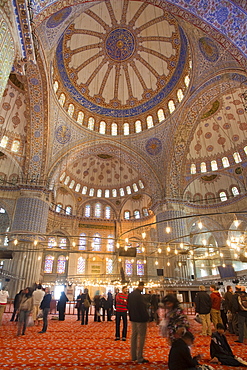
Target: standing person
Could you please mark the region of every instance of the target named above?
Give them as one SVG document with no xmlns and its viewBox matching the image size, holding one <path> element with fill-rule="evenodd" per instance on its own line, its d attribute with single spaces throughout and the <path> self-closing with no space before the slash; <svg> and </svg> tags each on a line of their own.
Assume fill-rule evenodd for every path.
<svg viewBox="0 0 247 370">
<path fill-rule="evenodd" d="M 206 293 L 205 286 L 202 285 L 198 287 L 200 291 L 197 293 L 195 297 L 196 313 L 198 313 L 202 321 L 202 335 L 206 336 L 207 335 L 212 335 L 212 331 L 211 324 L 210 315 L 211 307 L 212 305 L 210 296 Z"/>
<path fill-rule="evenodd" d="M 228 329 L 231 334 L 234 334 L 232 322 L 232 309 L 233 291 L 232 286 L 228 285 L 230 286 L 227 286 L 227 291 L 224 295 L 225 304 L 225 308 L 227 317 L 227 321 Z"/>
<path fill-rule="evenodd" d="M 94 304 L 95 308 L 94 315 L 94 321 L 97 322 L 101 322 L 100 315 L 101 301 L 99 292 L 97 291 L 94 297 Z"/>
<path fill-rule="evenodd" d="M 79 295 L 78 295 L 76 300 L 76 304 L 75 308 L 77 309 L 77 321 L 80 321 L 81 305 L 83 303 L 81 302 L 82 294 L 82 290 L 81 289 Z"/>
<path fill-rule="evenodd" d="M 115 341 L 120 340 L 120 327 L 121 317 L 123 321 L 122 337 L 122 341 L 126 341 L 127 333 L 127 313 L 128 309 L 127 307 L 128 301 L 127 286 L 123 286 L 122 289 L 122 293 L 118 293 L 115 298 L 116 302 L 115 301 L 116 317 L 116 328 Z"/>
<path fill-rule="evenodd" d="M 40 308 L 40 304 L 45 294 L 45 293 L 42 288 L 41 284 L 38 284 L 37 288 L 33 293 L 33 320 L 35 324 L 35 321 L 38 325 L 38 321 L 37 317 L 39 313 Z"/>
<path fill-rule="evenodd" d="M 65 293 L 66 292 L 61 292 L 60 298 L 57 305 L 57 309 L 59 312 L 59 321 L 64 321 L 65 319 L 65 315 L 66 303 L 69 301 Z"/>
<path fill-rule="evenodd" d="M 19 311 L 18 328 L 17 335 L 18 337 L 21 333 L 22 330 L 22 335 L 24 335 L 26 330 L 27 322 L 29 316 L 33 308 L 33 300 L 31 288 L 28 287 L 24 289 L 24 294 L 22 295 L 18 311 Z"/>
<path fill-rule="evenodd" d="M 91 304 L 91 300 L 89 295 L 88 293 L 88 289 L 86 288 L 81 296 L 81 306 L 82 318 L 81 325 L 84 325 L 84 321 L 85 321 L 85 325 L 89 324 L 88 323 L 88 318 L 89 308 Z"/>
<path fill-rule="evenodd" d="M 107 311 L 108 304 L 107 301 L 106 296 L 104 293 L 103 295 L 100 299 L 100 306 L 102 309 L 102 320 L 105 321 L 105 314 Z"/>
<path fill-rule="evenodd" d="M 15 295 L 14 302 L 13 301 L 14 310 L 12 316 L 10 320 L 11 322 L 15 320 L 17 323 L 18 319 L 18 315 L 17 313 L 19 308 L 21 297 L 23 291 L 21 289 L 20 292 Z M 16 319 L 15 317 L 16 315 Z"/>
<path fill-rule="evenodd" d="M 5 311 L 6 306 L 7 302 L 7 300 L 9 296 L 8 292 L 4 286 L 0 291 L 0 325 L 2 325 L 2 320 L 3 314 Z"/>
<path fill-rule="evenodd" d="M 236 313 L 238 313 L 238 326 L 239 338 L 235 342 L 239 343 L 243 343 L 244 339 L 244 333 L 245 325 L 247 325 L 247 295 L 244 287 L 240 287 L 241 290 L 237 297 L 237 300 L 233 300 L 233 306 L 235 310 Z"/>
<path fill-rule="evenodd" d="M 108 291 L 107 296 L 107 321 L 112 321 L 111 316 L 112 318 L 113 308 L 113 297 L 111 291 Z"/>
<path fill-rule="evenodd" d="M 220 309 L 221 307 L 221 300 L 222 300 L 221 296 L 216 287 L 216 285 L 212 284 L 210 287 L 211 294 L 210 295 L 211 300 L 212 304 L 211 309 L 211 315 L 212 321 L 214 325 L 215 329 L 216 329 L 217 324 L 219 323 L 223 324 L 221 317 Z"/>
<path fill-rule="evenodd" d="M 144 283 L 140 281 L 138 286 L 133 292 L 129 294 L 128 301 L 128 307 L 130 320 L 132 325 L 131 348 L 131 355 L 132 361 L 136 361 L 136 359 L 138 363 L 148 363 L 149 361 L 143 357 L 143 350 L 145 341 L 147 326 L 147 322 L 149 321 L 149 317 L 146 305 L 144 298 L 142 294 L 144 287 Z"/>
<path fill-rule="evenodd" d="M 50 290 L 47 286 L 45 289 L 45 294 L 42 301 L 41 300 L 40 308 L 43 312 L 43 327 L 41 331 L 38 333 L 44 333 L 47 331 L 48 321 L 48 314 L 50 310 L 51 297 Z"/>
<path fill-rule="evenodd" d="M 238 336 L 239 335 L 238 324 L 238 297 L 241 292 L 241 287 L 239 286 L 235 286 L 235 293 L 233 294 L 232 301 L 232 322 L 233 330 L 234 334 Z"/>
</svg>

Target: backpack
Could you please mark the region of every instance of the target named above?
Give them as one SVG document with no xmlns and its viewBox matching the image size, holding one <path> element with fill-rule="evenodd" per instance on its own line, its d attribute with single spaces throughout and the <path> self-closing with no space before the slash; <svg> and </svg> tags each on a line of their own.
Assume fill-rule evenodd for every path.
<svg viewBox="0 0 247 370">
<path fill-rule="evenodd" d="M 247 311 L 247 295 L 245 294 L 240 294 L 238 297 L 238 301 L 240 309 L 240 311 Z"/>
</svg>

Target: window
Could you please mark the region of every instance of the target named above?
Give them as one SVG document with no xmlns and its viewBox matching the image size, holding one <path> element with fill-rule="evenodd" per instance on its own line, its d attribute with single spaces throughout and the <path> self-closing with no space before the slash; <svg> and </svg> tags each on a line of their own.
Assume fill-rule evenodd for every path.
<svg viewBox="0 0 247 370">
<path fill-rule="evenodd" d="M 56 238 L 54 237 L 49 237 L 48 240 L 48 248 L 52 248 L 57 246 Z"/>
<path fill-rule="evenodd" d="M 139 186 L 142 190 L 144 187 L 144 185 L 141 179 L 140 181 L 139 179 L 138 184 L 139 182 Z"/>
<path fill-rule="evenodd" d="M 69 104 L 68 110 L 68 114 L 71 118 L 73 116 L 74 110 L 74 105 L 73 104 Z"/>
<path fill-rule="evenodd" d="M 0 145 L 1 147 L 6 148 L 8 141 L 8 137 L 4 135 L 1 140 Z"/>
<path fill-rule="evenodd" d="M 91 213 L 91 208 L 90 204 L 87 204 L 85 207 L 85 217 L 90 217 Z"/>
<path fill-rule="evenodd" d="M 11 151 L 14 152 L 18 152 L 20 145 L 20 141 L 18 140 L 13 140 L 12 146 L 11 147 Z"/>
<path fill-rule="evenodd" d="M 0 207 L 0 214 L 5 214 L 6 212 L 6 210 L 4 208 Z"/>
<path fill-rule="evenodd" d="M 93 117 L 90 117 L 88 121 L 88 129 L 93 130 L 94 130 L 94 125 L 95 121 Z"/>
<path fill-rule="evenodd" d="M 112 274 L 113 272 L 113 260 L 109 258 L 106 258 L 106 274 Z"/>
<path fill-rule="evenodd" d="M 131 261 L 129 260 L 125 260 L 125 274 L 129 276 L 133 274 L 133 265 Z"/>
<path fill-rule="evenodd" d="M 79 184 L 77 184 L 75 188 L 75 192 L 79 192 L 80 188 L 81 185 Z"/>
<path fill-rule="evenodd" d="M 245 154 L 247 155 L 247 146 L 245 146 L 244 149 Z"/>
<path fill-rule="evenodd" d="M 124 190 L 125 189 L 121 188 L 119 189 L 120 195 L 120 196 L 124 196 L 125 195 Z"/>
<path fill-rule="evenodd" d="M 77 274 L 85 274 L 85 258 L 81 257 L 78 258 L 77 267 Z"/>
<path fill-rule="evenodd" d="M 116 189 L 112 189 L 112 195 L 113 197 L 117 197 L 117 190 Z"/>
<path fill-rule="evenodd" d="M 106 130 L 106 122 L 102 121 L 100 122 L 99 133 L 101 134 L 105 134 Z"/>
<path fill-rule="evenodd" d="M 165 120 L 164 112 L 163 109 L 159 109 L 157 113 L 159 122 L 161 122 Z"/>
<path fill-rule="evenodd" d="M 124 123 L 123 127 L 124 129 L 124 135 L 129 135 L 129 123 Z"/>
<path fill-rule="evenodd" d="M 9 178 L 9 182 L 14 185 L 18 182 L 19 178 L 17 174 L 12 174 Z"/>
<path fill-rule="evenodd" d="M 89 191 L 89 196 L 92 196 L 90 197 L 94 196 L 94 188 L 91 188 Z"/>
<path fill-rule="evenodd" d="M 111 207 L 110 206 L 106 206 L 105 209 L 105 217 L 106 219 L 110 219 L 111 215 Z"/>
<path fill-rule="evenodd" d="M 235 196 L 238 196 L 239 195 L 239 191 L 237 187 L 235 185 L 233 188 L 232 186 L 231 192 L 232 190 L 232 194 Z"/>
<path fill-rule="evenodd" d="M 94 212 L 94 216 L 98 218 L 102 217 L 101 216 L 101 205 L 100 203 L 96 203 L 95 205 Z"/>
<path fill-rule="evenodd" d="M 64 93 L 61 93 L 59 100 L 60 105 L 63 107 L 65 102 L 65 97 Z"/>
<path fill-rule="evenodd" d="M 144 275 L 144 262 L 141 260 L 137 260 L 137 275 L 142 276 Z"/>
<path fill-rule="evenodd" d="M 140 120 L 137 120 L 135 123 L 135 132 L 138 133 L 142 131 L 142 125 Z"/>
<path fill-rule="evenodd" d="M 131 194 L 131 190 L 130 186 L 127 186 L 126 188 L 127 194 Z"/>
<path fill-rule="evenodd" d="M 170 100 L 168 103 L 168 108 L 171 115 L 175 110 L 176 108 L 173 100 Z"/>
<path fill-rule="evenodd" d="M 207 172 L 206 163 L 204 162 L 202 162 L 200 166 L 201 170 L 201 173 L 203 173 Z"/>
<path fill-rule="evenodd" d="M 222 160 L 223 167 L 225 168 L 230 166 L 229 161 L 227 157 L 223 157 Z"/>
<path fill-rule="evenodd" d="M 64 238 L 60 238 L 59 242 L 59 246 L 61 249 L 65 249 L 67 245 L 67 239 L 63 237 Z"/>
<path fill-rule="evenodd" d="M 192 162 L 190 169 L 190 173 L 192 174 L 196 174 L 196 165 L 193 163 Z"/>
<path fill-rule="evenodd" d="M 211 204 L 215 202 L 215 195 L 212 193 L 207 193 L 205 196 L 206 202 L 207 204 Z"/>
<path fill-rule="evenodd" d="M 53 85 L 54 92 L 56 93 L 58 89 L 59 85 L 58 86 L 58 81 L 55 81 Z"/>
<path fill-rule="evenodd" d="M 183 100 L 184 96 L 182 89 L 178 89 L 177 93 L 178 101 L 181 102 Z"/>
<path fill-rule="evenodd" d="M 86 250 L 87 241 L 86 236 L 86 234 L 85 233 L 81 233 L 79 237 L 79 250 Z"/>
<path fill-rule="evenodd" d="M 65 179 L 64 184 L 67 185 L 68 185 L 68 184 L 70 180 L 70 176 L 67 176 Z"/>
<path fill-rule="evenodd" d="M 45 273 L 52 273 L 53 267 L 53 265 L 54 257 L 50 255 L 48 255 L 45 257 L 44 272 Z"/>
<path fill-rule="evenodd" d="M 188 87 L 190 82 L 190 79 L 188 75 L 186 75 L 184 79 L 184 80 L 186 87 Z"/>
<path fill-rule="evenodd" d="M 153 127 L 154 127 L 153 118 L 150 114 L 147 118 L 147 128 L 149 129 Z"/>
<path fill-rule="evenodd" d="M 81 111 L 79 111 L 77 119 L 77 122 L 82 125 L 83 123 L 84 117 L 84 113 Z"/>
<path fill-rule="evenodd" d="M 60 178 L 61 183 L 64 179 L 66 174 L 65 173 L 64 171 L 63 173 L 60 177 Z"/>
<path fill-rule="evenodd" d="M 101 237 L 99 233 L 95 233 L 97 234 L 94 234 L 92 246 L 92 250 L 95 251 L 100 251 L 101 249 Z"/>
<path fill-rule="evenodd" d="M 138 192 L 138 188 L 135 182 L 133 185 L 134 192 Z"/>
<path fill-rule="evenodd" d="M 57 264 L 57 273 L 60 274 L 64 274 L 65 272 L 66 264 L 66 260 L 65 256 L 62 255 L 58 257 Z"/>
<path fill-rule="evenodd" d="M 118 132 L 118 127 L 116 123 L 112 123 L 111 128 L 111 134 L 112 136 L 116 136 Z"/>
<path fill-rule="evenodd" d="M 72 215 L 72 207 L 70 206 L 66 206 L 65 211 L 66 215 Z"/>
<path fill-rule="evenodd" d="M 83 186 L 82 191 L 82 195 L 86 195 L 87 191 L 87 186 Z"/>
<path fill-rule="evenodd" d="M 129 220 L 130 218 L 130 211 L 126 210 L 125 212 L 124 210 L 124 219 L 125 219 Z"/>
<path fill-rule="evenodd" d="M 134 215 L 135 219 L 140 219 L 140 211 L 138 210 L 134 210 Z"/>
<path fill-rule="evenodd" d="M 74 189 L 73 188 L 75 184 L 75 182 L 76 181 L 72 180 L 69 186 L 70 189 Z"/>
<path fill-rule="evenodd" d="M 97 197 L 102 197 L 102 191 L 103 190 L 99 189 L 97 191 Z"/>
<path fill-rule="evenodd" d="M 107 251 L 109 252 L 113 252 L 114 250 L 114 236 L 112 235 L 108 235 L 107 240 L 108 238 L 107 247 Z"/>
<path fill-rule="evenodd" d="M 109 198 L 110 194 L 110 193 L 109 189 L 106 189 L 105 192 L 105 198 Z"/>
<path fill-rule="evenodd" d="M 226 192 L 222 191 L 221 193 L 220 191 L 219 197 L 220 195 L 220 199 L 223 203 L 223 201 L 227 201 L 227 197 Z"/>
<path fill-rule="evenodd" d="M 211 167 L 212 171 L 214 171 L 218 170 L 217 160 L 216 162 L 216 160 L 212 160 L 211 163 Z"/>
<path fill-rule="evenodd" d="M 239 153 L 238 152 L 234 152 L 236 153 L 233 153 L 233 157 L 235 161 L 235 163 L 240 163 L 242 160 Z"/>
<path fill-rule="evenodd" d="M 148 209 L 147 208 L 143 208 L 142 210 L 144 217 L 145 217 L 149 216 Z"/>
<path fill-rule="evenodd" d="M 56 211 L 58 213 L 60 213 L 62 209 L 62 204 L 58 203 L 56 206 L 55 212 Z"/>
</svg>

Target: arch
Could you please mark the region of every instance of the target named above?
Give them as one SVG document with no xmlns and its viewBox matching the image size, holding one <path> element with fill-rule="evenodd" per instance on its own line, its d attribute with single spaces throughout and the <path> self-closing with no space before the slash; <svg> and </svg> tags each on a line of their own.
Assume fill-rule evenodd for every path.
<svg viewBox="0 0 247 370">
<path fill-rule="evenodd" d="M 54 257 L 51 255 L 46 255 L 44 265 L 44 273 L 52 273 L 53 271 L 53 267 Z"/>
<path fill-rule="evenodd" d="M 57 271 L 55 271 L 59 274 L 64 274 L 66 269 L 66 257 L 64 255 L 60 255 L 59 257 L 58 255 L 57 264 Z"/>
</svg>

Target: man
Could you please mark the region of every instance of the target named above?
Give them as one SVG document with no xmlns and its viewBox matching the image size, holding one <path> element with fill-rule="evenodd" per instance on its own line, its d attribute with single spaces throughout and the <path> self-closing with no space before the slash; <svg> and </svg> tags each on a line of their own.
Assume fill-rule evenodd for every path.
<svg viewBox="0 0 247 370">
<path fill-rule="evenodd" d="M 122 289 L 122 293 L 118 293 L 115 298 L 116 318 L 116 332 L 115 337 L 116 335 L 115 341 L 120 340 L 120 327 L 121 317 L 123 321 L 122 340 L 122 341 L 126 341 L 127 333 L 127 313 L 128 309 L 127 307 L 128 301 L 127 286 L 123 286 Z"/>
<path fill-rule="evenodd" d="M 40 309 L 44 310 L 43 311 L 43 327 L 41 331 L 38 333 L 45 333 L 47 329 L 48 323 L 48 314 L 50 310 L 51 297 L 50 290 L 47 286 L 45 289 L 45 294 L 42 301 L 41 300 Z"/>
<path fill-rule="evenodd" d="M 215 329 L 216 329 L 217 324 L 220 323 L 222 324 L 221 314 L 220 311 L 221 301 L 222 299 L 215 285 L 213 283 L 210 287 L 211 294 L 210 296 L 212 305 L 211 306 L 211 315 L 212 321 L 214 325 Z"/>
<path fill-rule="evenodd" d="M 138 287 L 133 292 L 129 294 L 128 303 L 128 307 L 130 320 L 132 325 L 131 348 L 131 355 L 132 361 L 136 361 L 136 359 L 138 363 L 148 363 L 149 361 L 143 358 L 143 350 L 145 341 L 147 326 L 147 322 L 149 321 L 149 317 L 146 305 L 144 298 L 142 294 L 144 287 L 144 283 L 140 281 Z M 139 336 L 139 341 L 137 340 Z"/>
<path fill-rule="evenodd" d="M 241 292 L 241 286 L 237 285 L 235 287 L 235 292 L 232 297 L 232 322 L 233 330 L 234 334 L 238 336 L 239 335 L 238 324 L 238 297 Z"/>
<path fill-rule="evenodd" d="M 239 338 L 235 342 L 239 343 L 243 343 L 244 339 L 244 332 L 245 326 L 247 323 L 247 295 L 245 291 L 245 287 L 240 287 L 240 291 L 238 295 L 237 296 L 237 300 L 233 300 L 233 306 L 235 310 L 238 314 L 238 326 Z"/>
<path fill-rule="evenodd" d="M 206 336 L 207 335 L 212 335 L 211 323 L 210 316 L 211 307 L 212 305 L 210 296 L 206 293 L 205 286 L 202 285 L 198 287 L 200 291 L 196 294 L 195 301 L 196 307 L 196 311 L 199 315 L 202 321 L 202 335 Z"/>
<path fill-rule="evenodd" d="M 39 310 L 40 304 L 45 294 L 45 293 L 42 289 L 42 288 L 41 284 L 38 284 L 37 288 L 33 293 L 33 312 L 32 310 L 33 317 L 33 321 L 38 323 L 37 317 L 39 313 Z"/>
<path fill-rule="evenodd" d="M 111 291 L 108 291 L 107 296 L 107 321 L 112 321 L 112 317 L 111 319 L 113 312 L 113 297 Z"/>
<path fill-rule="evenodd" d="M 6 305 L 7 305 L 7 301 L 9 296 L 8 292 L 4 286 L 0 291 L 0 325 L 2 325 L 2 318 L 5 311 Z"/>
<path fill-rule="evenodd" d="M 228 329 L 231 334 L 234 334 L 233 330 L 232 319 L 232 308 L 233 290 L 231 285 L 227 286 L 227 291 L 224 296 L 225 308 L 226 313 L 227 315 L 227 319 Z M 230 317 L 231 315 L 231 319 L 229 319 Z"/>
</svg>

